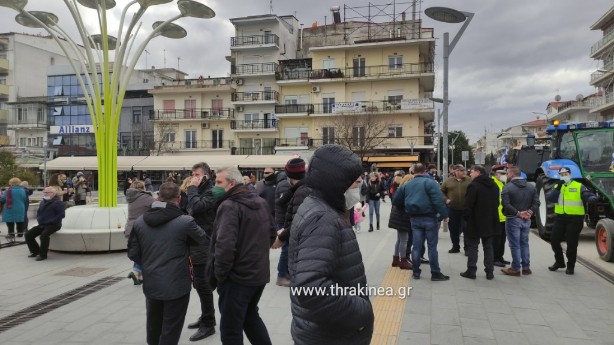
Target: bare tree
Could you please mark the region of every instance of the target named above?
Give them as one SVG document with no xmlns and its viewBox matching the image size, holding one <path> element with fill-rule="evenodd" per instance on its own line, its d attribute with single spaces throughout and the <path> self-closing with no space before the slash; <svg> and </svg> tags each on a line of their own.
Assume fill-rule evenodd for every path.
<svg viewBox="0 0 614 345">
<path fill-rule="evenodd" d="M 156 121 L 154 125 L 154 131 L 153 154 L 159 156 L 163 152 L 168 152 L 172 151 L 173 146 L 175 142 L 175 135 L 178 128 L 178 124 L 167 120 L 161 121 Z"/>
<path fill-rule="evenodd" d="M 376 115 L 372 113 L 362 113 L 358 114 L 347 114 L 336 116 L 330 120 L 330 124 L 334 127 L 334 142 L 351 150 L 359 156 L 361 160 L 373 151 L 373 147 L 381 145 L 387 140 L 388 130 L 390 123 L 385 120 L 381 115 Z"/>
</svg>

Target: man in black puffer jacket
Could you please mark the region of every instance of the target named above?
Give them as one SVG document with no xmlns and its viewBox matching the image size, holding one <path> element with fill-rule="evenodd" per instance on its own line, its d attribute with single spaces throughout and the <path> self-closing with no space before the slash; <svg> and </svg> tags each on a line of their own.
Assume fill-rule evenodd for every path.
<svg viewBox="0 0 614 345">
<path fill-rule="evenodd" d="M 213 296 L 213 292 L 205 275 L 205 267 L 208 261 L 211 236 L 216 213 L 215 202 L 212 191 L 214 180 L 211 173 L 210 168 L 207 163 L 202 162 L 195 164 L 192 168 L 192 176 L 190 184 L 187 189 L 188 201 L 187 210 L 189 215 L 193 216 L 197 224 L 205 231 L 207 235 L 197 243 L 195 242 L 190 245 L 190 256 L 193 264 L 194 286 L 199 296 L 201 308 L 201 315 L 197 321 L 187 325 L 191 329 L 198 329 L 196 333 L 190 337 L 190 341 L 195 341 L 203 339 L 215 333 L 215 327 L 216 323 Z"/>
<path fill-rule="evenodd" d="M 146 278 L 143 283 L 143 292 L 146 297 L 147 327 L 147 344 L 178 344 L 188 306 L 191 287 L 188 263 L 188 244 L 191 240 L 199 241 L 206 236 L 204 231 L 198 226 L 192 217 L 185 215 L 178 205 L 180 195 L 179 186 L 172 182 L 162 183 L 159 192 L 159 201 L 155 201 L 147 211 L 135 221 L 128 241 L 128 256 L 132 261 L 141 263 L 143 273 Z"/>
<path fill-rule="evenodd" d="M 487 279 L 491 281 L 494 277 L 493 271 L 494 267 L 493 238 L 499 229 L 499 218 L 498 209 L 499 191 L 498 187 L 493 180 L 489 178 L 484 167 L 477 165 L 470 169 L 470 176 L 472 180 L 467 189 L 463 214 L 463 216 L 467 223 L 465 231 L 465 241 L 467 248 L 466 252 L 468 257 L 467 266 L 467 270 L 459 274 L 463 277 L 471 279 L 476 279 L 478 252 L 478 247 L 481 239 L 483 249 L 485 270 Z"/>
<path fill-rule="evenodd" d="M 374 318 L 372 306 L 368 296 L 364 292 L 367 282 L 361 253 L 352 227 L 346 214 L 344 193 L 358 178 L 362 172 L 360 159 L 349 150 L 338 145 L 324 145 L 315 152 L 308 167 L 307 178 L 307 185 L 312 188 L 312 194 L 305 199 L 294 217 L 290 234 L 289 269 L 292 281 L 291 300 L 291 309 L 293 317 L 291 332 L 295 345 L 309 344 L 350 344 L 354 345 L 369 344 L 372 338 Z M 299 293 L 296 287 L 318 287 L 326 289 L 327 295 L 308 295 Z M 338 293 L 343 289 L 348 293 Z"/>
</svg>

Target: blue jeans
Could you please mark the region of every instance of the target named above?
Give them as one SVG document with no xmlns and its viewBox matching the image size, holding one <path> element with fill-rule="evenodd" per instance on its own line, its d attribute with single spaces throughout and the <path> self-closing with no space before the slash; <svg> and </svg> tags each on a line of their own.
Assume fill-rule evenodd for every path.
<svg viewBox="0 0 614 345">
<path fill-rule="evenodd" d="M 433 217 L 426 217 L 412 216 L 411 221 L 413 240 L 412 255 L 413 271 L 413 275 L 419 277 L 421 272 L 420 266 L 421 264 L 422 247 L 420 244 L 424 243 L 425 237 L 427 242 L 429 262 L 431 273 L 440 273 L 440 269 L 438 261 L 438 253 L 437 249 L 439 228 L 437 219 Z"/>
<path fill-rule="evenodd" d="M 518 217 L 514 217 L 512 218 L 507 218 L 505 224 L 507 238 L 512 256 L 512 262 L 511 267 L 516 270 L 525 269 L 530 268 L 530 256 L 529 243 L 530 219 L 524 220 Z"/>
<path fill-rule="evenodd" d="M 288 275 L 288 251 L 289 243 L 286 241 L 284 241 L 281 248 L 281 251 L 277 268 L 278 272 L 278 277 L 287 277 Z"/>
<path fill-rule="evenodd" d="M 380 200 L 370 200 L 372 199 L 368 200 L 369 208 L 369 221 L 370 225 L 373 225 L 373 212 L 375 212 L 378 226 L 380 222 Z"/>
</svg>

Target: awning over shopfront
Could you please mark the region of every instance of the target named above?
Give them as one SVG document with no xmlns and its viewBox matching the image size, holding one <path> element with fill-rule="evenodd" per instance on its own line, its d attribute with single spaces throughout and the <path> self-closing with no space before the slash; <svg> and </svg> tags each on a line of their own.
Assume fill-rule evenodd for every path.
<svg viewBox="0 0 614 345">
<path fill-rule="evenodd" d="M 292 156 L 266 155 L 197 155 L 193 156 L 118 156 L 118 171 L 128 171 L 132 170 L 145 171 L 152 170 L 157 171 L 186 170 L 190 170 L 195 163 L 202 162 L 208 163 L 211 168 L 215 170 L 225 166 L 237 166 L 241 168 L 263 168 L 268 167 L 279 168 L 283 168 L 288 160 L 292 159 Z M 78 171 L 83 170 L 98 170 L 97 157 L 93 156 L 80 156 L 78 157 L 60 157 L 47 162 L 47 170 L 53 171 L 56 170 Z M 42 163 L 38 168 L 43 169 Z"/>
<path fill-rule="evenodd" d="M 416 163 L 419 162 L 419 155 L 410 155 L 406 156 L 374 156 L 364 157 L 363 160 L 366 163 L 370 165 L 375 163 L 378 168 L 407 168 L 411 167 L 412 163 Z"/>
</svg>

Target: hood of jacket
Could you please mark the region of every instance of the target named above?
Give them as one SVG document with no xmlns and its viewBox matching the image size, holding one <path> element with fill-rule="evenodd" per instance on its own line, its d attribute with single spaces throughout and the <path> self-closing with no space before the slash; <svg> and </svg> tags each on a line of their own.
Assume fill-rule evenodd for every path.
<svg viewBox="0 0 614 345">
<path fill-rule="evenodd" d="M 256 193 L 250 191 L 247 185 L 243 184 L 239 184 L 227 191 L 224 195 L 219 201 L 218 205 L 222 203 L 226 200 L 231 200 L 238 203 L 242 204 L 251 209 L 256 210 L 261 208 L 260 204 L 254 201 L 261 197 Z"/>
<path fill-rule="evenodd" d="M 323 146 L 316 150 L 310 161 L 306 177 L 306 182 L 308 186 L 312 188 L 314 194 L 326 202 L 333 208 L 340 212 L 345 212 L 345 193 L 348 189 L 362 173 L 362 165 L 358 156 L 351 152 L 350 150 L 339 145 L 328 144 Z"/>
<path fill-rule="evenodd" d="M 276 184 L 278 184 L 282 182 L 283 180 L 287 179 L 287 175 L 285 171 L 279 171 L 274 174 L 276 179 Z"/>
<path fill-rule="evenodd" d="M 519 178 L 515 178 L 517 179 L 513 179 L 511 182 L 507 182 L 514 184 L 516 187 L 521 188 L 525 188 L 527 185 L 527 180 L 525 179 Z"/>
<path fill-rule="evenodd" d="M 168 202 L 158 201 L 154 201 L 151 206 L 143 215 L 143 219 L 148 226 L 156 227 L 165 224 L 178 217 L 184 214 L 178 205 Z"/>
<path fill-rule="evenodd" d="M 126 199 L 128 203 L 132 203 L 138 199 L 142 197 L 151 196 L 150 192 L 137 189 L 134 188 L 130 188 L 126 190 Z"/>
</svg>

